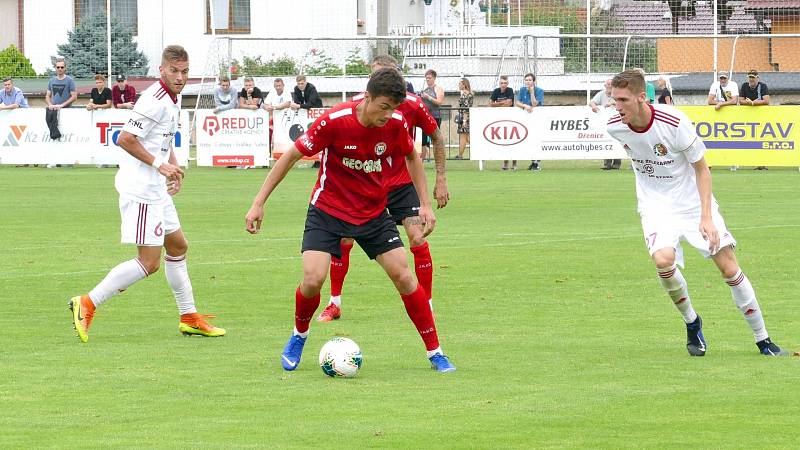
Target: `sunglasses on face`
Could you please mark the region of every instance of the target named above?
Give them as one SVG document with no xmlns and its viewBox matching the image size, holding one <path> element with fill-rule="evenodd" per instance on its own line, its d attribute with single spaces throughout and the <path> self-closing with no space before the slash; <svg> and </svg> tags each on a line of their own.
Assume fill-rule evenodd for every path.
<svg viewBox="0 0 800 450">
<path fill-rule="evenodd" d="M 64 66 L 56 66 L 57 69 L 63 69 L 66 67 Z"/>
</svg>

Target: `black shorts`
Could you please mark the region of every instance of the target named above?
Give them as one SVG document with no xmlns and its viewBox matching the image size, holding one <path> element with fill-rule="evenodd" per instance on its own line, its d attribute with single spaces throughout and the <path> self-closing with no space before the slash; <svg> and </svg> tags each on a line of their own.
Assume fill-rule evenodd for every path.
<svg viewBox="0 0 800 450">
<path fill-rule="evenodd" d="M 422 137 L 421 145 L 427 147 L 431 147 L 432 143 L 432 141 L 431 136 L 424 133 L 423 132 Z M 441 126 L 441 118 L 435 118 L 436 124 L 437 122 L 437 127 Z"/>
<path fill-rule="evenodd" d="M 340 242 L 342 238 L 353 238 L 367 255 L 371 259 L 396 248 L 404 246 L 392 217 L 384 210 L 381 215 L 361 225 L 355 225 L 332 216 L 312 205 L 309 205 L 303 238 L 302 251 L 314 250 L 328 253 L 341 259 L 341 251 Z"/>
<path fill-rule="evenodd" d="M 397 225 L 400 225 L 405 218 L 410 217 L 415 217 L 419 215 L 420 203 L 419 197 L 413 184 L 408 184 L 388 193 L 387 202 L 387 210 Z"/>
</svg>

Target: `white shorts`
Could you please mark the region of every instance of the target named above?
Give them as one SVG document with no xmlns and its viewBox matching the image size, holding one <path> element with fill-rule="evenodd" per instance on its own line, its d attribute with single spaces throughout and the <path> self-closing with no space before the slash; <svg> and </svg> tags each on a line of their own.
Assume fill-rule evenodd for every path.
<svg viewBox="0 0 800 450">
<path fill-rule="evenodd" d="M 706 258 L 712 257 L 708 243 L 703 237 L 699 230 L 700 218 L 700 212 L 695 213 L 666 215 L 641 215 L 641 221 L 645 242 L 651 256 L 657 251 L 664 248 L 674 248 L 676 252 L 676 262 L 680 267 L 684 266 L 683 252 L 680 244 L 681 238 L 695 248 Z M 726 226 L 716 204 L 712 208 L 712 220 L 718 232 L 720 239 L 719 249 L 728 246 L 735 247 L 736 241 Z"/>
<path fill-rule="evenodd" d="M 164 202 L 153 204 L 140 203 L 120 197 L 119 204 L 121 219 L 121 242 L 125 244 L 135 244 L 139 246 L 164 246 L 164 236 L 182 228 L 171 195 Z"/>
</svg>

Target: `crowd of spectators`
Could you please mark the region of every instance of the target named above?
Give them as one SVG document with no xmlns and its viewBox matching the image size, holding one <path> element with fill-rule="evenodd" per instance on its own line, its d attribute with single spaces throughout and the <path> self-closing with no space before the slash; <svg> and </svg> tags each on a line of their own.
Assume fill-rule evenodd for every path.
<svg viewBox="0 0 800 450">
<path fill-rule="evenodd" d="M 283 78 L 274 78 L 272 88 L 267 94 L 261 91 L 252 77 L 245 77 L 241 91 L 232 91 L 230 78 L 223 75 L 213 93 L 214 114 L 235 108 L 273 111 L 323 108 L 323 103 L 315 86 L 308 82 L 305 75 L 297 75 L 293 91 L 286 90 Z M 707 103 L 717 110 L 734 105 L 757 106 L 771 104 L 768 85 L 760 80 L 758 71 L 752 68 L 747 74 L 747 81 L 739 85 L 723 72 L 708 90 Z M 66 72 L 66 62 L 60 58 L 55 61 L 55 75 L 49 80 L 45 100 L 47 105 L 45 119 L 50 131 L 50 139 L 57 140 L 62 136 L 58 126 L 58 111 L 73 104 L 78 97 L 74 80 Z M 529 73 L 523 76 L 523 84 L 515 93 L 506 75 L 499 76 L 499 85 L 491 92 L 488 107 L 517 107 L 529 113 L 544 104 L 544 90 L 536 85 L 536 75 Z M 104 75 L 98 73 L 95 77 L 95 87 L 91 90 L 89 103 L 85 105 L 86 110 L 109 109 L 132 109 L 136 101 L 136 89 L 127 83 L 125 74 L 117 74 L 114 86 L 109 90 Z M 475 106 L 475 95 L 467 78 L 459 80 L 459 97 L 457 110 L 453 116 L 459 141 L 459 150 L 456 159 L 463 159 L 469 143 L 470 123 L 469 108 Z M 445 101 L 445 90 L 436 83 L 437 74 L 435 70 L 428 70 L 425 75 L 425 87 L 418 93 L 441 127 L 441 107 Z M 3 88 L 0 92 L 0 110 L 30 107 L 22 91 L 15 86 L 11 77 L 3 79 Z M 659 77 L 654 84 L 647 81 L 646 96 L 648 102 L 673 105 L 674 99 L 668 78 Z M 588 103 L 593 112 L 613 111 L 614 101 L 611 95 L 611 79 L 606 79 L 603 90 L 597 92 Z M 620 159 L 606 159 L 602 170 L 620 169 Z M 502 166 L 502 170 L 517 170 L 517 160 L 505 160 Z M 430 144 L 423 135 L 422 156 L 424 161 L 430 148 Z M 528 170 L 541 170 L 540 161 L 533 160 Z M 270 141 L 272 137 L 273 123 L 270 117 Z M 408 82 L 409 92 L 413 92 L 413 86 Z"/>
</svg>

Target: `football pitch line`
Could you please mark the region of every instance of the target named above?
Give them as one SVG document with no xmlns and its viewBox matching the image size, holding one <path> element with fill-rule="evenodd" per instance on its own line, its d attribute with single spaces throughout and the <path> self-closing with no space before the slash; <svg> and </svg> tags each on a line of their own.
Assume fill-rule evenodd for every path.
<svg viewBox="0 0 800 450">
<path fill-rule="evenodd" d="M 609 235 L 599 235 L 596 234 L 592 236 L 557 239 L 533 240 L 510 242 L 488 242 L 479 244 L 459 245 L 450 245 L 439 243 L 437 247 L 452 249 L 463 249 L 478 248 L 507 247 L 587 241 L 597 241 L 636 238 L 642 238 L 642 233 Z M 69 276 L 106 273 L 111 268 L 106 267 L 90 270 L 59 272 L 13 273 L 0 274 L 0 280 L 11 280 L 31 278 L 62 276 Z M 223 261 L 204 261 L 192 262 L 192 265 L 209 266 L 220 266 L 291 260 L 299 260 L 302 255 L 292 256 L 242 259 Z M 768 225 L 730 228 L 731 231 L 790 228 L 799 228 L 800 224 L 786 224 L 784 225 Z M 196 244 L 235 242 L 241 242 L 245 239 L 220 239 L 214 240 L 191 241 Z M 499 237 L 517 236 L 546 235 L 543 233 L 501 233 Z M 63 246 L 33 247 L 19 247 L 10 249 L 15 251 L 28 250 L 34 248 L 60 248 L 74 246 Z M 298 240 L 294 238 L 270 238 L 265 241 L 277 241 Z M 465 238 L 471 235 L 461 234 L 457 236 L 449 235 L 449 237 Z M 577 233 L 569 233 L 573 235 Z"/>
</svg>

